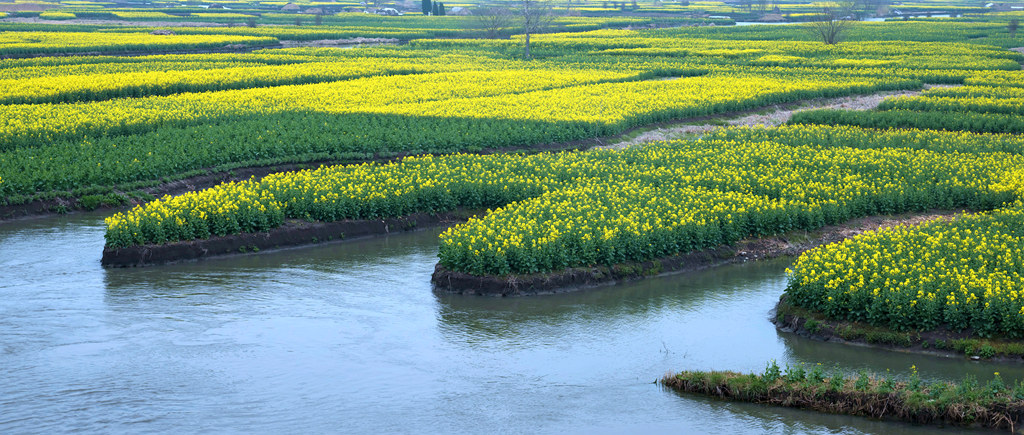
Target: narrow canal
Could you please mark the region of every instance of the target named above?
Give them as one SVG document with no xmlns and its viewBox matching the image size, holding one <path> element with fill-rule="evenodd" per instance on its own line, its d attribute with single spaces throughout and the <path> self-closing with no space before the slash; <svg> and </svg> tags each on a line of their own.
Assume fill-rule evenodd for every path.
<svg viewBox="0 0 1024 435">
<path fill-rule="evenodd" d="M 667 372 L 683 369 L 763 370 L 766 360 L 777 359 L 781 365 L 804 363 L 905 374 L 914 363 L 926 379 L 958 379 L 969 372 L 986 382 L 996 370 L 1008 381 L 1024 378 L 1024 367 L 983 364 L 820 343 L 777 332 L 767 318 L 783 289 L 788 260 L 746 264 L 558 295 L 507 299 L 434 294 L 428 281 L 436 260 L 438 230 L 151 268 L 104 270 L 99 264 L 103 240 L 103 213 L 8 222 L 0 224 L 0 432 L 225 432 L 607 432 L 670 431 L 676 433 L 941 433 L 938 429 L 683 396 L 652 383 Z"/>
</svg>

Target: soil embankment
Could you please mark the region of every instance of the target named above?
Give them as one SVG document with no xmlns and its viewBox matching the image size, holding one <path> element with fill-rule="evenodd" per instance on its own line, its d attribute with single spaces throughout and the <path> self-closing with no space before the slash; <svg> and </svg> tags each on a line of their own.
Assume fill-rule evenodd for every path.
<svg viewBox="0 0 1024 435">
<path fill-rule="evenodd" d="M 899 225 L 914 225 L 930 219 L 954 216 L 953 212 L 930 212 L 895 216 L 859 218 L 841 225 L 828 226 L 814 231 L 797 231 L 780 235 L 742 241 L 732 246 L 722 246 L 709 250 L 678 255 L 644 262 L 620 264 L 611 266 L 603 265 L 573 268 L 549 273 L 500 276 L 481 276 L 450 270 L 438 264 L 432 277 L 432 281 L 439 292 L 500 296 L 513 296 L 565 292 L 593 286 L 637 279 L 649 276 L 693 271 L 733 263 L 785 256 L 794 256 L 818 246 L 843 240 L 868 231 Z"/>
<path fill-rule="evenodd" d="M 895 351 L 945 357 L 995 361 L 1005 363 L 1024 363 L 1024 342 L 994 338 L 981 338 L 972 330 L 953 331 L 943 327 L 928 331 L 897 331 L 883 327 L 873 326 L 865 323 L 831 319 L 822 314 L 791 305 L 784 296 L 774 310 L 772 321 L 780 331 L 794 334 L 814 340 L 885 349 Z"/>
<path fill-rule="evenodd" d="M 207 239 L 176 242 L 158 245 L 146 245 L 121 248 L 104 248 L 101 263 L 104 267 L 127 267 L 148 266 L 214 257 L 313 244 L 407 231 L 442 225 L 448 225 L 464 221 L 475 213 L 464 211 L 456 211 L 448 213 L 428 214 L 415 214 L 403 217 L 367 220 L 350 220 L 324 223 L 290 220 L 282 226 L 263 233 L 248 233 L 214 237 Z"/>
</svg>

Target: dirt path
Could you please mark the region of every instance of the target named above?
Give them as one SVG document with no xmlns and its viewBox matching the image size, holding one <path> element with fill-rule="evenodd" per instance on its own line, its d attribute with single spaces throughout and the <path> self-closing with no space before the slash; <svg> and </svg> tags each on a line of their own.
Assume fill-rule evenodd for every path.
<svg viewBox="0 0 1024 435">
<path fill-rule="evenodd" d="M 859 95 L 828 99 L 822 99 L 810 100 L 791 104 L 770 106 L 756 113 L 729 119 L 722 117 L 713 119 L 724 121 L 726 126 L 779 126 L 788 121 L 794 113 L 806 110 L 825 109 L 867 110 L 876 108 L 884 99 L 891 97 L 920 95 L 923 91 L 891 91 L 865 95 Z M 677 139 L 696 134 L 703 134 L 724 127 L 720 122 L 714 124 L 710 123 L 671 126 L 645 132 L 633 138 L 597 148 L 610 149 L 620 149 L 648 142 Z M 949 85 L 926 85 L 925 89 L 940 87 L 953 87 Z"/>
</svg>

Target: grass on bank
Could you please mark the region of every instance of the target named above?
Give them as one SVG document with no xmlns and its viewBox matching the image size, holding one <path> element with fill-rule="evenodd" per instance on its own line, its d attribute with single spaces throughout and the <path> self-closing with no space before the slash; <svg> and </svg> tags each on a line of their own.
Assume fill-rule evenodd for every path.
<svg viewBox="0 0 1024 435">
<path fill-rule="evenodd" d="M 894 377 L 871 374 L 863 370 L 855 374 L 848 374 L 838 370 L 827 371 L 819 365 L 809 368 L 802 366 L 780 368 L 775 361 L 770 361 L 762 374 L 746 374 L 724 371 L 688 371 L 667 375 L 661 381 L 662 385 L 684 392 L 739 401 L 807 409 L 821 412 L 898 420 L 923 424 L 945 424 L 961 426 L 979 426 L 991 429 L 1015 429 L 1024 415 L 1024 383 L 1006 384 L 997 371 L 989 382 L 983 383 L 969 374 L 959 382 L 926 382 L 921 379 L 914 366 L 908 379 L 901 380 Z"/>
</svg>

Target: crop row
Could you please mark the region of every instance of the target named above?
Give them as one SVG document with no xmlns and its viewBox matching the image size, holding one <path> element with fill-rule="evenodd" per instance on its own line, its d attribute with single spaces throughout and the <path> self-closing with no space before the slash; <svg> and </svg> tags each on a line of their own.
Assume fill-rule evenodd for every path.
<svg viewBox="0 0 1024 435">
<path fill-rule="evenodd" d="M 508 120 L 395 116 L 368 114 L 337 115 L 305 112 L 289 112 L 188 127 L 167 127 L 139 135 L 95 138 L 76 142 L 64 142 L 39 148 L 24 148 L 0 154 L 0 198 L 18 202 L 33 198 L 35 193 L 66 192 L 78 197 L 83 190 L 109 190 L 112 186 L 135 182 L 150 185 L 166 177 L 194 176 L 204 173 L 203 168 L 219 167 L 226 170 L 239 167 L 315 161 L 359 161 L 399 154 L 473 152 L 489 148 L 528 147 L 559 137 L 568 139 L 585 139 L 586 126 L 569 123 L 551 123 Z"/>
<path fill-rule="evenodd" d="M 997 86 L 977 85 L 972 85 L 956 87 L 938 87 L 932 88 L 924 92 L 924 96 L 932 98 L 940 97 L 951 98 L 982 98 L 1005 99 L 1013 99 L 1024 98 L 1024 87 L 1019 87 L 1009 86 L 1000 82 Z M 972 77 L 965 80 L 970 82 Z"/>
<path fill-rule="evenodd" d="M 1013 134 L 1002 134 L 940 131 L 923 129 L 897 129 L 893 128 L 882 130 L 852 126 L 809 124 L 782 125 L 776 128 L 756 127 L 741 127 L 715 130 L 704 135 L 704 140 L 765 141 L 769 141 L 793 146 L 848 147 L 866 149 L 895 148 L 919 149 L 942 153 L 969 153 L 1002 152 L 1012 154 L 1024 154 L 1024 136 Z"/>
<path fill-rule="evenodd" d="M 773 33 L 773 29 L 753 28 L 757 36 L 735 40 L 723 37 L 731 32 L 742 31 L 742 27 L 717 29 L 689 28 L 661 29 L 635 32 L 623 30 L 608 30 L 580 33 L 564 33 L 537 35 L 537 45 L 576 49 L 604 49 L 638 47 L 660 47 L 686 50 L 693 54 L 722 54 L 734 56 L 776 54 L 782 54 L 810 59 L 825 58 L 845 58 L 853 60 L 858 58 L 883 59 L 895 57 L 914 62 L 932 57 L 941 58 L 961 58 L 963 64 L 970 64 L 976 60 L 987 64 L 986 60 L 1001 59 L 1018 61 L 1024 59 L 1024 55 L 995 47 L 973 43 L 968 39 L 946 38 L 940 42 L 918 42 L 906 39 L 887 40 L 879 38 L 869 38 L 832 45 L 822 44 L 801 26 L 786 26 L 791 28 L 786 32 L 795 32 L 802 37 L 796 40 L 768 38 L 761 35 Z M 678 33 L 707 33 L 697 37 L 679 37 Z M 879 29 L 901 27 L 898 23 L 873 26 Z"/>
<path fill-rule="evenodd" d="M 950 97 L 930 96 L 909 97 L 904 96 L 887 99 L 878 105 L 879 110 L 899 110 L 941 112 L 972 112 L 990 114 L 997 114 L 1020 115 L 1024 114 L 1024 100 L 1012 97 L 998 98 L 1000 97 L 976 96 Z"/>
<path fill-rule="evenodd" d="M 1002 72 L 978 73 L 969 78 L 964 81 L 965 85 L 984 86 L 1015 87 L 1024 87 L 1024 75 L 1021 71 L 1015 72 Z"/>
<path fill-rule="evenodd" d="M 98 52 L 118 52 L 148 50 L 166 50 L 208 48 L 219 48 L 233 44 L 239 44 L 247 46 L 263 46 L 277 43 L 277 39 L 271 37 L 236 35 L 154 35 L 147 33 L 103 33 L 93 32 L 71 33 L 29 32 L 4 32 L 0 37 L 0 56 L 52 53 Z"/>
<path fill-rule="evenodd" d="M 368 109 L 390 114 L 534 120 L 550 122 L 582 122 L 595 124 L 594 135 L 613 133 L 624 129 L 666 120 L 703 116 L 808 99 L 839 96 L 888 90 L 917 88 L 921 83 L 914 80 L 856 77 L 837 75 L 762 75 L 738 74 L 714 74 L 670 80 L 636 81 L 598 84 L 508 95 L 433 101 L 420 104 L 408 104 Z"/>
<path fill-rule="evenodd" d="M 308 49 L 293 48 L 289 49 L 262 49 L 247 53 L 209 53 L 171 54 L 136 56 L 90 55 L 36 57 L 8 59 L 0 59 L 0 78 L 8 79 L 68 75 L 97 74 L 124 72 L 168 71 L 186 69 L 204 69 L 243 66 L 291 64 L 318 60 L 310 56 L 316 53 Z M 368 49 L 349 55 L 353 57 L 362 57 L 373 54 L 376 50 Z M 335 49 L 331 51 L 335 59 L 341 60 L 343 51 Z M 393 57 L 403 57 L 395 53 Z"/>
<path fill-rule="evenodd" d="M 372 77 L 319 84 L 295 85 L 214 92 L 178 94 L 164 97 L 135 98 L 68 104 L 18 104 L 5 106 L 5 117 L 0 120 L 0 150 L 39 145 L 54 141 L 111 135 L 137 134 L 151 131 L 161 126 L 191 125 L 230 118 L 294 111 L 311 111 L 333 113 L 347 113 L 369 110 L 377 106 L 390 107 L 395 104 L 473 96 L 498 95 L 627 78 L 629 74 L 599 71 L 526 71 L 507 70 L 473 73 L 417 74 L 399 77 Z M 369 59 L 365 70 L 409 67 L 410 62 Z"/>
<path fill-rule="evenodd" d="M 800 123 L 830 125 L 847 125 L 878 129 L 903 128 L 961 131 L 985 133 L 1024 134 L 1024 118 L 1016 115 L 962 112 L 922 112 L 906 110 L 871 111 L 854 111 L 827 109 L 800 111 L 794 114 L 788 123 L 795 124 Z"/>
<path fill-rule="evenodd" d="M 849 28 L 843 36 L 843 40 L 849 42 L 872 41 L 965 42 L 996 45 L 1007 48 L 1021 46 L 1021 33 L 1017 33 L 1016 38 L 1009 38 L 1006 24 L 996 23 L 970 23 L 945 20 L 937 22 L 912 21 L 904 22 L 859 22 Z M 719 27 L 712 28 L 700 27 L 688 27 L 653 30 L 653 34 L 679 38 L 702 38 L 773 41 L 812 41 L 817 38 L 808 29 L 806 24 L 768 27 L 762 26 Z"/>
<path fill-rule="evenodd" d="M 189 56 L 148 56 L 146 61 L 76 59 L 74 64 L 62 64 L 51 59 L 22 59 L 0 63 L 0 83 L 6 83 L 11 91 L 0 98 L 0 103 L 31 103 L 87 101 L 123 97 L 157 96 L 180 92 L 193 92 L 296 83 L 320 82 L 351 77 L 353 70 L 378 68 L 399 71 L 440 71 L 453 72 L 468 69 L 503 70 L 537 70 L 570 68 L 691 75 L 694 71 L 709 72 L 785 75 L 837 75 L 836 71 L 826 68 L 790 67 L 763 67 L 729 64 L 719 57 L 695 58 L 616 56 L 605 55 L 563 58 L 542 63 L 499 60 L 478 56 L 438 55 L 435 50 L 410 50 L 397 48 L 373 50 L 299 49 L 276 50 L 250 54 L 209 54 Z M 854 67 L 847 65 L 841 75 L 875 79 L 880 77 L 916 79 L 932 83 L 958 83 L 970 76 L 970 72 L 945 69 Z"/>
<path fill-rule="evenodd" d="M 1011 197 L 1011 189 L 990 189 L 995 176 L 1013 166 L 999 156 L 953 158 L 924 151 L 896 150 L 863 150 L 844 148 L 789 147 L 772 143 L 696 142 L 625 151 L 620 158 L 628 164 L 612 159 L 572 186 L 502 208 L 442 234 L 441 265 L 473 274 L 497 274 L 543 272 L 577 266 L 640 261 L 728 244 L 741 239 L 843 222 L 857 216 L 973 204 L 987 209 Z M 980 177 L 962 182 L 963 177 Z"/>
<path fill-rule="evenodd" d="M 1019 70 L 1024 56 L 994 47 L 963 43 L 897 42 L 853 42 L 836 45 L 826 45 L 812 41 L 731 40 L 670 38 L 642 31 L 605 30 L 596 32 L 548 34 L 531 36 L 531 52 L 544 57 L 580 55 L 634 55 L 683 58 L 690 62 L 755 66 L 814 67 L 837 69 L 860 68 L 900 68 L 914 70 Z M 464 50 L 484 50 L 512 55 L 521 49 L 523 42 L 520 35 L 507 40 L 425 39 L 412 41 L 412 46 L 418 48 L 456 48 Z"/>
<path fill-rule="evenodd" d="M 140 62 L 142 57 L 128 57 L 135 62 L 124 61 L 125 57 L 119 57 L 115 60 L 108 56 L 90 56 L 89 60 L 77 56 L 74 64 L 52 64 L 48 62 L 37 64 L 40 60 L 50 61 L 56 58 L 33 58 L 9 59 L 0 61 L 0 80 L 32 80 L 47 79 L 59 81 L 68 76 L 115 74 L 126 74 L 162 71 L 168 72 L 213 70 L 217 69 L 261 66 L 267 64 L 262 62 L 242 61 L 225 57 L 222 61 L 194 59 L 188 62 L 183 59 L 170 59 L 171 56 L 147 56 L 145 61 Z M 104 58 L 97 62 L 98 58 Z M 66 59 L 62 57 L 55 59 Z"/>
<path fill-rule="evenodd" d="M 170 94 L 186 92 L 198 92 L 291 84 L 299 84 L 341 80 L 373 75 L 404 74 L 423 72 L 412 64 L 380 61 L 368 62 L 325 62 L 270 66 L 264 65 L 195 70 L 187 69 L 172 71 L 125 72 L 26 79 L 22 78 L 0 80 L 0 88 L 10 89 L 0 96 L 0 104 L 23 103 L 63 103 Z"/>
</svg>

